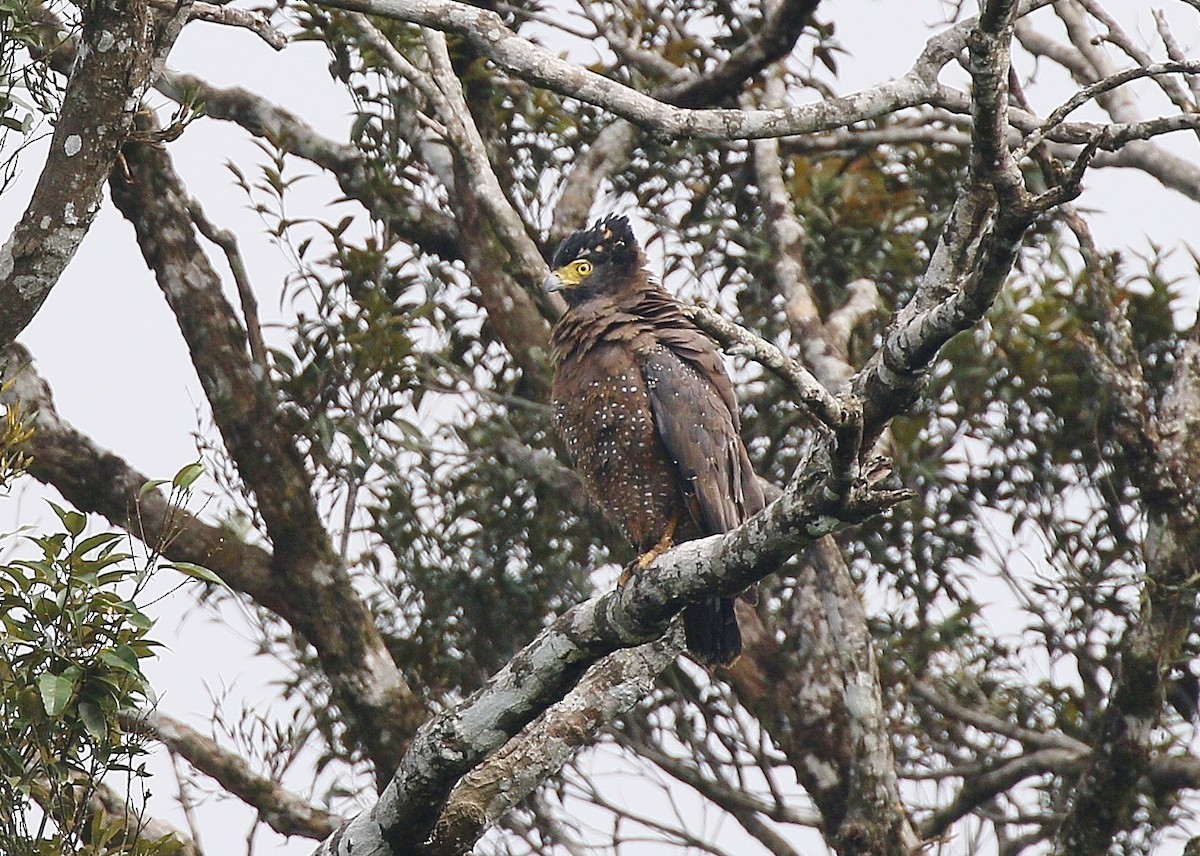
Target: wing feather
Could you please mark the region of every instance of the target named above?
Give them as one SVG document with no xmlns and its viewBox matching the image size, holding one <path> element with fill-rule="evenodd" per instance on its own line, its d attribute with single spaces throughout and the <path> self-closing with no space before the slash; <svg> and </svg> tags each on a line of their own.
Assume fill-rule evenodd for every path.
<svg viewBox="0 0 1200 856">
<path fill-rule="evenodd" d="M 731 386 L 712 345 L 708 348 L 717 361 L 715 367 L 684 358 L 672 348 L 660 344 L 645 355 L 642 370 L 655 423 L 667 454 L 678 468 L 681 488 L 697 527 L 703 535 L 728 531 L 762 508 L 763 500 L 738 433 L 738 418 L 721 388 Z"/>
</svg>

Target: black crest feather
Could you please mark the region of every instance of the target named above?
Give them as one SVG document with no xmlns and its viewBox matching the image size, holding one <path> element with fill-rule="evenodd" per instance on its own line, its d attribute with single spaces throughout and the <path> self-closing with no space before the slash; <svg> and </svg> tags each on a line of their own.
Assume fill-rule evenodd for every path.
<svg viewBox="0 0 1200 856">
<path fill-rule="evenodd" d="M 580 258 L 587 258 L 598 266 L 607 263 L 621 268 L 637 263 L 640 250 L 637 240 L 626 217 L 610 215 L 594 224 L 591 228 L 574 233 L 563 240 L 553 258 L 551 268 L 556 269 Z"/>
</svg>

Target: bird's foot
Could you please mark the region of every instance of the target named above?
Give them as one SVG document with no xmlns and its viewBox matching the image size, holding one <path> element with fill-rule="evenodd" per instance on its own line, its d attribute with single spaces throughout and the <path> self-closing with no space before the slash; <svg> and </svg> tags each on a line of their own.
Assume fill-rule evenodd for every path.
<svg viewBox="0 0 1200 856">
<path fill-rule="evenodd" d="M 648 567 L 662 554 L 668 551 L 674 545 L 673 538 L 678 522 L 678 512 L 671 514 L 665 531 L 660 539 L 650 550 L 641 554 L 623 570 L 617 581 L 617 587 L 624 587 L 632 578 L 634 574 L 643 571 Z"/>
</svg>

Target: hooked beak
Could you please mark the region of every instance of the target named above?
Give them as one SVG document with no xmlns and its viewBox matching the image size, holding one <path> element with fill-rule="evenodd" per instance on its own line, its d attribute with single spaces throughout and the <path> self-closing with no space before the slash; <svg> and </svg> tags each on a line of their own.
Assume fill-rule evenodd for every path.
<svg viewBox="0 0 1200 856">
<path fill-rule="evenodd" d="M 567 287 L 565 283 L 557 272 L 551 272 L 543 281 L 542 286 L 544 291 L 551 294 L 556 293 Z"/>
</svg>

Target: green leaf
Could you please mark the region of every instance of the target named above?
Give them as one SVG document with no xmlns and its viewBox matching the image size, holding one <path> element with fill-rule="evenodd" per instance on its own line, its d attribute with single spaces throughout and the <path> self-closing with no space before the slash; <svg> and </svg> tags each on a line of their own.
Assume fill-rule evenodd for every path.
<svg viewBox="0 0 1200 856">
<path fill-rule="evenodd" d="M 140 487 L 138 495 L 139 497 L 143 496 L 151 491 L 156 489 L 160 486 L 167 483 L 167 481 L 162 479 L 149 480 Z"/>
<path fill-rule="evenodd" d="M 79 707 L 80 718 L 86 730 L 97 741 L 103 741 L 108 735 L 108 724 L 99 705 L 92 701 L 85 700 L 80 702 Z"/>
<path fill-rule="evenodd" d="M 136 653 L 128 645 L 121 645 L 105 651 L 99 656 L 101 661 L 117 670 L 122 671 L 140 678 L 142 677 Z"/>
<path fill-rule="evenodd" d="M 48 502 L 62 522 L 64 526 L 71 536 L 78 536 L 82 531 L 86 524 L 86 520 L 85 516 L 76 511 L 69 511 L 64 509 L 53 502 Z"/>
<path fill-rule="evenodd" d="M 100 547 L 122 538 L 122 534 L 113 532 L 109 532 L 90 536 L 77 544 L 71 554 L 71 558 L 74 559 L 82 557 L 89 552 Z"/>
<path fill-rule="evenodd" d="M 228 588 L 224 581 L 214 572 L 207 568 L 188 562 L 177 562 L 173 563 L 164 564 L 163 567 L 172 569 L 184 574 L 195 579 L 223 586 Z"/>
<path fill-rule="evenodd" d="M 39 677 L 37 682 L 43 705 L 48 715 L 53 718 L 59 717 L 66 708 L 70 701 L 73 693 L 75 680 L 67 673 L 59 675 L 44 673 Z"/>
<path fill-rule="evenodd" d="M 176 474 L 172 480 L 172 485 L 177 488 L 186 489 L 192 485 L 195 481 L 204 471 L 203 465 L 199 462 L 195 462 L 180 469 Z"/>
</svg>

